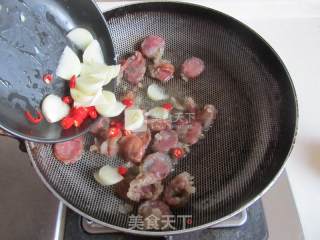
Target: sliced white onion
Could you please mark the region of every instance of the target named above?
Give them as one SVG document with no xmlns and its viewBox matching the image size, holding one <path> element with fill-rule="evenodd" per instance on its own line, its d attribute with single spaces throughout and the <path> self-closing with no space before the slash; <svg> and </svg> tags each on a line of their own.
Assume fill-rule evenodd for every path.
<svg viewBox="0 0 320 240">
<path fill-rule="evenodd" d="M 97 112 L 104 117 L 114 117 L 118 116 L 122 113 L 126 106 L 124 105 L 120 102 L 116 102 L 112 104 L 103 104 L 95 105 Z"/>
<path fill-rule="evenodd" d="M 169 117 L 169 111 L 166 109 L 162 107 L 156 107 L 151 109 L 145 114 L 148 116 L 153 117 L 151 118 L 162 119 L 168 119 Z"/>
<path fill-rule="evenodd" d="M 97 40 L 93 40 L 85 50 L 83 54 L 83 62 L 88 64 L 97 63 L 104 64 L 104 58 L 101 47 L 98 41 Z"/>
<path fill-rule="evenodd" d="M 148 97 L 153 100 L 156 101 L 164 100 L 170 97 L 165 93 L 165 90 L 156 84 L 151 84 L 148 88 L 147 93 Z"/>
<path fill-rule="evenodd" d="M 116 103 L 116 97 L 114 93 L 110 91 L 104 90 L 102 92 L 103 100 L 104 101 L 99 103 L 103 104 L 112 104 Z M 97 101 L 97 105 L 99 104 Z"/>
<path fill-rule="evenodd" d="M 144 122 L 144 117 L 143 112 L 141 109 L 137 109 L 133 108 L 131 109 L 126 109 L 125 112 L 125 129 L 128 130 L 134 131 L 137 130 L 143 126 Z"/>
<path fill-rule="evenodd" d="M 93 40 L 93 36 L 92 35 L 87 29 L 83 28 L 76 28 L 72 30 L 66 35 L 69 40 L 74 44 L 76 45 L 76 47 L 83 51 L 86 49 Z"/>
<path fill-rule="evenodd" d="M 98 172 L 94 174 L 96 181 L 102 185 L 106 186 L 113 185 L 123 180 L 124 178 L 123 176 L 118 173 L 118 169 L 110 166 L 108 165 L 101 167 Z"/>
<path fill-rule="evenodd" d="M 71 88 L 73 89 L 70 89 L 70 94 L 74 101 L 74 106 L 78 107 L 80 106 L 87 107 L 91 106 L 95 106 L 101 97 L 102 93 L 101 89 L 94 94 L 95 95 L 90 95 L 86 94 L 79 90 L 75 88 Z"/>
<path fill-rule="evenodd" d="M 76 85 L 76 89 L 80 90 L 83 93 L 89 95 L 95 95 L 98 91 L 102 91 L 101 90 L 104 85 L 104 82 L 95 78 L 90 77 L 81 75 L 77 80 Z"/>
<path fill-rule="evenodd" d="M 83 76 L 87 76 L 100 80 L 104 81 L 104 83 L 105 85 L 109 83 L 112 79 L 118 76 L 120 71 L 120 65 L 109 65 L 94 63 L 90 64 L 84 63 L 83 65 L 82 63 L 81 74 Z"/>
<path fill-rule="evenodd" d="M 70 79 L 73 75 L 78 76 L 80 73 L 81 69 L 81 65 L 80 61 L 78 57 L 72 50 L 72 49 L 67 46 L 66 46 L 60 58 L 56 71 L 56 75 L 61 78 L 66 80 L 70 80 Z"/>
<path fill-rule="evenodd" d="M 43 101 L 42 104 L 42 111 L 43 115 L 45 118 L 49 123 L 53 123 L 57 122 L 61 120 L 69 114 L 70 110 L 70 109 L 69 105 L 63 102 L 60 97 L 52 94 L 46 96 Z"/>
</svg>

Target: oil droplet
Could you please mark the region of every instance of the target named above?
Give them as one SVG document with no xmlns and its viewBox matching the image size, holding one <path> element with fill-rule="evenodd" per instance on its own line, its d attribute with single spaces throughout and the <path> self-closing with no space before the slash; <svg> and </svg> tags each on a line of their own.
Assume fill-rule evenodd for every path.
<svg viewBox="0 0 320 240">
<path fill-rule="evenodd" d="M 36 83 L 35 82 L 32 86 L 33 90 L 34 89 L 38 88 L 38 84 Z"/>
</svg>

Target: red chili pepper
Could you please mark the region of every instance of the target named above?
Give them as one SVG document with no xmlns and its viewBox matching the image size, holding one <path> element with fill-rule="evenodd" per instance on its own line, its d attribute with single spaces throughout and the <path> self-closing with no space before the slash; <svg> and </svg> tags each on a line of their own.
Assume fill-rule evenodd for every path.
<svg viewBox="0 0 320 240">
<path fill-rule="evenodd" d="M 25 114 L 25 116 L 29 122 L 36 124 L 38 124 L 43 120 L 43 116 L 41 112 L 39 111 L 35 112 L 37 113 L 37 117 L 35 117 L 28 111 L 26 111 Z"/>
<path fill-rule="evenodd" d="M 183 157 L 185 153 L 183 149 L 178 147 L 176 148 L 172 148 L 170 152 L 171 152 L 172 157 L 175 157 L 173 158 L 179 159 Z"/>
<path fill-rule="evenodd" d="M 53 74 L 47 73 L 48 74 L 44 74 L 42 78 L 42 79 L 46 84 L 50 84 L 53 79 Z"/>
<path fill-rule="evenodd" d="M 69 85 L 70 88 L 75 88 L 76 86 L 77 77 L 74 75 L 73 75 L 70 80 Z"/>
<path fill-rule="evenodd" d="M 128 171 L 128 169 L 127 168 L 123 166 L 119 166 L 118 169 L 118 173 L 123 176 L 125 176 Z"/>
<path fill-rule="evenodd" d="M 79 107 L 77 108 L 72 108 L 71 111 L 70 115 L 74 118 L 74 125 L 75 127 L 79 127 L 88 116 L 88 109 L 84 107 Z"/>
<path fill-rule="evenodd" d="M 117 136 L 120 132 L 120 129 L 115 127 L 112 127 L 108 129 L 108 137 L 111 137 L 109 138 Z"/>
<path fill-rule="evenodd" d="M 171 111 L 173 109 L 173 105 L 170 103 L 165 103 L 161 106 L 164 108 L 168 110 L 169 111 Z"/>
<path fill-rule="evenodd" d="M 133 99 L 129 98 L 126 98 L 122 100 L 122 103 L 127 107 L 131 107 L 134 103 Z"/>
<path fill-rule="evenodd" d="M 79 115 L 84 118 L 86 118 L 88 115 L 88 109 L 85 107 L 73 107 L 70 112 L 70 115 L 73 116 Z"/>
<path fill-rule="evenodd" d="M 65 118 L 61 120 L 60 125 L 61 125 L 63 129 L 68 129 L 72 127 L 74 123 L 74 118 L 70 116 L 69 116 L 65 117 Z"/>
<path fill-rule="evenodd" d="M 84 122 L 84 118 L 80 117 L 82 116 L 77 115 L 72 118 L 74 118 L 74 122 L 73 123 L 75 127 L 80 127 L 80 125 Z"/>
<path fill-rule="evenodd" d="M 62 99 L 62 101 L 66 103 L 67 104 L 71 105 L 73 102 L 73 100 L 71 96 L 64 96 Z"/>
<path fill-rule="evenodd" d="M 96 119 L 98 115 L 98 114 L 95 107 L 93 105 L 92 107 L 88 107 L 88 114 L 91 119 Z"/>
</svg>

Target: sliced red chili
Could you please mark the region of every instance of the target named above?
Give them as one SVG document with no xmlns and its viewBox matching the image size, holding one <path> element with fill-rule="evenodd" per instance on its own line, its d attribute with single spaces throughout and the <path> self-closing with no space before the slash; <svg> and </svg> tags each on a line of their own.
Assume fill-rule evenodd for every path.
<svg viewBox="0 0 320 240">
<path fill-rule="evenodd" d="M 38 124 L 43 120 L 43 116 L 41 112 L 39 111 L 35 112 L 37 113 L 37 116 L 35 117 L 28 111 L 26 111 L 25 114 L 25 116 L 29 122 L 36 124 Z"/>
<path fill-rule="evenodd" d="M 80 126 L 84 121 L 85 119 L 79 115 L 77 115 L 72 118 L 74 118 L 74 122 L 73 123 L 75 127 L 80 127 Z"/>
<path fill-rule="evenodd" d="M 89 112 L 87 108 L 83 107 L 73 107 L 71 110 L 70 114 L 73 116 L 79 115 L 81 117 L 86 118 L 88 116 L 88 112 Z"/>
<path fill-rule="evenodd" d="M 173 158 L 174 157 L 175 159 L 179 159 L 183 157 L 185 153 L 185 151 L 181 148 L 177 147 L 177 148 L 170 149 L 172 150 L 170 151 Z"/>
<path fill-rule="evenodd" d="M 127 168 L 123 166 L 119 166 L 118 169 L 118 173 L 123 176 L 125 176 L 128 171 L 128 169 Z"/>
<path fill-rule="evenodd" d="M 170 103 L 165 103 L 161 106 L 164 108 L 168 110 L 169 111 L 171 111 L 173 109 L 173 105 Z"/>
<path fill-rule="evenodd" d="M 71 88 L 75 88 L 76 86 L 77 77 L 74 75 L 73 75 L 70 80 L 69 83 L 69 87 Z"/>
<path fill-rule="evenodd" d="M 73 102 L 73 100 L 71 96 L 64 96 L 62 99 L 62 101 L 69 105 L 71 105 Z"/>
<path fill-rule="evenodd" d="M 79 107 L 75 108 L 76 107 L 72 108 L 70 114 L 72 118 L 73 116 L 74 120 L 74 126 L 76 127 L 80 127 L 80 126 L 88 116 L 88 109 L 84 107 Z"/>
<path fill-rule="evenodd" d="M 122 102 L 126 107 L 130 107 L 133 106 L 134 102 L 133 99 L 129 98 L 126 98 L 122 100 Z"/>
<path fill-rule="evenodd" d="M 44 74 L 42 78 L 42 79 L 46 84 L 50 84 L 53 79 L 53 74 L 47 73 L 48 74 Z"/>
<path fill-rule="evenodd" d="M 108 129 L 108 137 L 111 137 L 109 138 L 117 136 L 120 132 L 120 129 L 115 127 L 112 127 Z"/>
<path fill-rule="evenodd" d="M 72 127 L 74 123 L 74 118 L 70 116 L 69 116 L 65 117 L 65 118 L 61 120 L 60 125 L 61 125 L 63 129 L 68 129 Z"/>
<path fill-rule="evenodd" d="M 98 115 L 98 114 L 94 106 L 90 107 L 88 107 L 88 114 L 91 119 L 96 119 Z"/>
</svg>

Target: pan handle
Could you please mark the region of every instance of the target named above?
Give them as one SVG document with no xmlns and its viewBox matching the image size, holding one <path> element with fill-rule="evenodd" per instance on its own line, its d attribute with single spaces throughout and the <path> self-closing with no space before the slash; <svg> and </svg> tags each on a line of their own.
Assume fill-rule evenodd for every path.
<svg viewBox="0 0 320 240">
<path fill-rule="evenodd" d="M 27 151 L 26 146 L 24 140 L 23 140 L 19 138 L 18 138 L 2 129 L 0 129 L 0 136 L 9 137 L 15 139 L 19 142 L 19 147 L 20 151 L 23 151 L 21 152 L 27 153 Z"/>
</svg>

